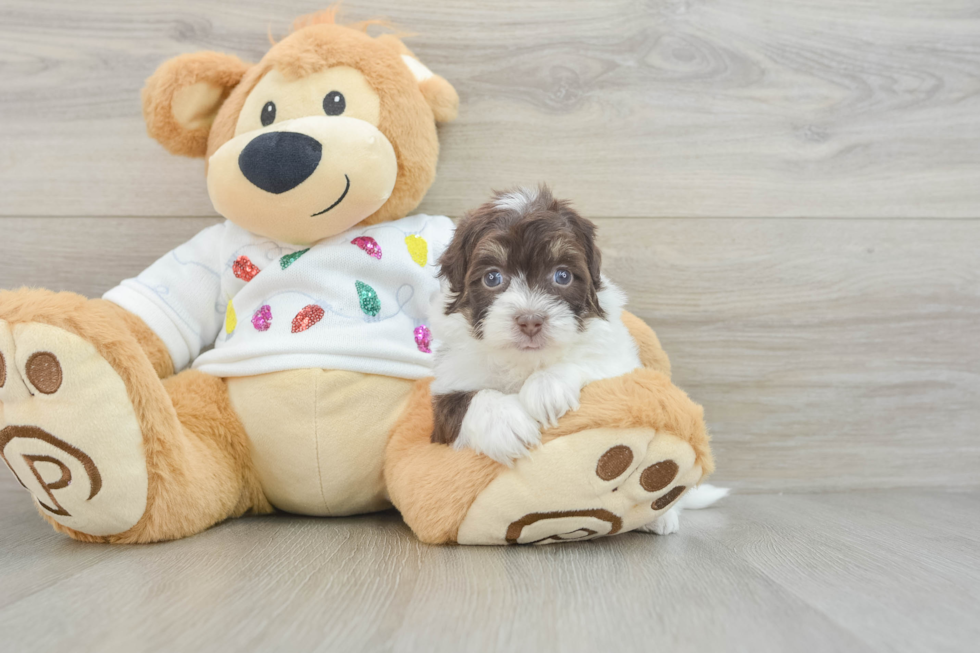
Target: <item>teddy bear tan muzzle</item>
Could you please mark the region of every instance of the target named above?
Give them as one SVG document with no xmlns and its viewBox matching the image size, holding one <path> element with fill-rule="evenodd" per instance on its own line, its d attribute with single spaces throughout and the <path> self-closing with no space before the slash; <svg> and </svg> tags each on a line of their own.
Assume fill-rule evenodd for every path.
<svg viewBox="0 0 980 653">
<path fill-rule="evenodd" d="M 212 201 L 218 212 L 245 228 L 264 236 L 295 244 L 308 244 L 344 231 L 378 210 L 391 195 L 397 177 L 398 165 L 392 144 L 378 129 L 366 121 L 354 118 L 314 116 L 285 121 L 237 136 L 221 146 L 209 160 L 208 189 Z"/>
</svg>

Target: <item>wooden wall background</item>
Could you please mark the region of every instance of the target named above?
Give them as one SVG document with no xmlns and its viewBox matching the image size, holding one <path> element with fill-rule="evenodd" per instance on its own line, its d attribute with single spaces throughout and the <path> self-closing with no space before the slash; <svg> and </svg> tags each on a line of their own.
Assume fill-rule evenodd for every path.
<svg viewBox="0 0 980 653">
<path fill-rule="evenodd" d="M 484 200 L 490 188 L 547 181 L 600 224 L 607 272 L 630 292 L 633 308 L 657 330 L 673 360 L 677 382 L 705 405 L 719 460 L 717 481 L 755 492 L 980 484 L 980 0 L 629 0 L 591 1 L 349 0 L 344 10 L 350 19 L 384 16 L 417 35 L 408 42 L 422 60 L 456 85 L 462 100 L 461 118 L 442 130 L 443 151 L 438 180 L 420 210 L 457 215 Z M 268 47 L 267 32 L 283 36 L 294 16 L 323 8 L 328 0 L 116 0 L 60 1 L 0 0 L 0 287 L 37 285 L 98 295 L 217 219 L 207 198 L 201 161 L 171 157 L 145 135 L 138 100 L 142 81 L 168 56 L 215 48 L 256 61 Z"/>
</svg>

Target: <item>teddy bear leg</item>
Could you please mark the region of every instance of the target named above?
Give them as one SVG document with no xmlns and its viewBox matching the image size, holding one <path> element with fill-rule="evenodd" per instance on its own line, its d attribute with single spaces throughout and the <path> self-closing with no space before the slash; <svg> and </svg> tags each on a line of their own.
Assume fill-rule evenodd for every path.
<svg viewBox="0 0 980 653">
<path fill-rule="evenodd" d="M 223 381 L 190 371 L 163 381 L 124 324 L 102 306 L 79 297 L 48 294 L 28 302 L 0 302 L 0 448 L 0 456 L 25 488 L 31 492 L 42 516 L 60 531 L 80 540 L 107 542 L 147 542 L 177 538 L 196 533 L 223 519 L 251 510 L 270 510 L 252 473 L 244 430 L 231 409 Z"/>
</svg>

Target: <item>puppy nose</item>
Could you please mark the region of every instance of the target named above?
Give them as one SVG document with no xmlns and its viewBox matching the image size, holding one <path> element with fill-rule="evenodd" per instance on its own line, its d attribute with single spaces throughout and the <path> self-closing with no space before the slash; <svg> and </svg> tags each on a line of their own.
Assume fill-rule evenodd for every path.
<svg viewBox="0 0 980 653">
<path fill-rule="evenodd" d="M 244 176 L 257 187 L 270 193 L 279 194 L 293 189 L 313 174 L 321 159 L 322 147 L 320 142 L 308 135 L 287 131 L 264 133 L 253 139 L 241 152 L 239 158 L 239 167 Z"/>
<path fill-rule="evenodd" d="M 532 337 L 536 335 L 542 330 L 543 322 L 543 318 L 536 315 L 522 315 L 515 318 L 518 326 L 523 333 L 529 337 Z"/>
</svg>

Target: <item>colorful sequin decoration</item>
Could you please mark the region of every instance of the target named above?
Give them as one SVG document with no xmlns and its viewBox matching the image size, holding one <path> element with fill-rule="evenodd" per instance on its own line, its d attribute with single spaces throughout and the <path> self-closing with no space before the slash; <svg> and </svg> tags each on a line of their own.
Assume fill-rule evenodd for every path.
<svg viewBox="0 0 980 653">
<path fill-rule="evenodd" d="M 226 311 L 225 326 L 226 334 L 231 334 L 235 329 L 237 325 L 237 318 L 232 300 L 229 300 Z"/>
<path fill-rule="evenodd" d="M 419 236 L 415 235 L 410 235 L 405 238 L 406 246 L 414 262 L 423 268 L 426 264 L 428 251 L 427 246 L 427 241 Z"/>
<path fill-rule="evenodd" d="M 374 238 L 366 236 L 362 236 L 354 238 L 354 239 L 350 242 L 360 248 L 370 256 L 380 260 L 382 259 L 382 251 L 380 246 Z"/>
<path fill-rule="evenodd" d="M 246 282 L 250 282 L 261 270 L 251 262 L 247 256 L 243 255 L 237 258 L 232 265 L 232 269 L 234 276 Z"/>
<path fill-rule="evenodd" d="M 257 331 L 264 332 L 270 330 L 272 323 L 272 313 L 270 305 L 266 304 L 256 310 L 251 319 L 252 325 Z"/>
<path fill-rule="evenodd" d="M 322 319 L 324 315 L 324 310 L 319 306 L 312 304 L 302 308 L 293 319 L 292 324 L 291 333 L 297 333 L 302 332 L 310 328 Z"/>
<path fill-rule="evenodd" d="M 380 301 L 375 290 L 369 285 L 360 281 L 355 281 L 355 285 L 358 296 L 361 309 L 366 314 L 373 317 L 379 314 L 381 307 Z"/>
<path fill-rule="evenodd" d="M 280 258 L 280 265 L 282 270 L 285 270 L 297 260 L 304 254 L 310 250 L 308 248 L 289 254 L 285 255 Z"/>
<path fill-rule="evenodd" d="M 419 350 L 424 353 L 432 353 L 430 348 L 431 342 L 431 333 L 429 329 L 426 325 L 419 325 L 414 330 L 414 335 L 415 341 Z"/>
</svg>

